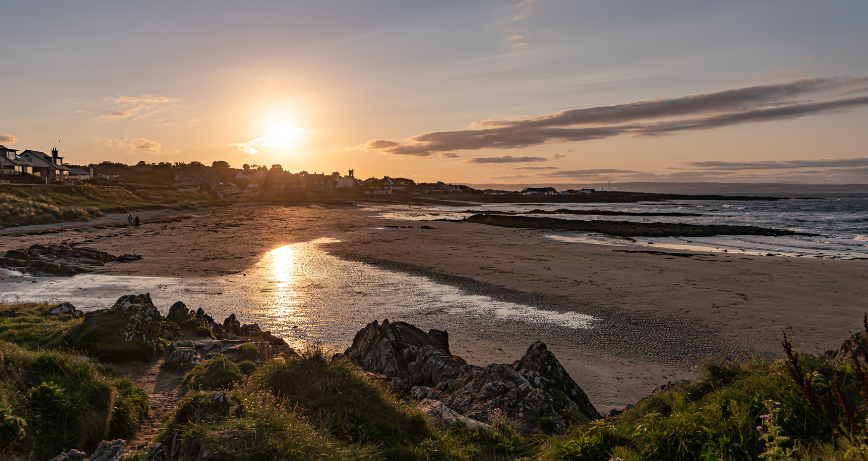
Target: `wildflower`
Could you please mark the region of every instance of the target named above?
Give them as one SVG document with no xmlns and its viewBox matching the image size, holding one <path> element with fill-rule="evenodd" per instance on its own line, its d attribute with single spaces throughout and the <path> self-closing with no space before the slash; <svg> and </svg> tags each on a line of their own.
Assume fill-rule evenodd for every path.
<svg viewBox="0 0 868 461">
<path fill-rule="evenodd" d="M 762 432 L 763 431 L 763 427 L 761 426 L 757 426 L 756 429 L 760 432 Z"/>
<path fill-rule="evenodd" d="M 762 415 L 758 417 L 763 421 L 767 421 L 771 418 L 767 415 Z"/>
<path fill-rule="evenodd" d="M 774 402 L 775 407 L 780 407 L 781 405 L 781 403 L 779 402 Z"/>
</svg>

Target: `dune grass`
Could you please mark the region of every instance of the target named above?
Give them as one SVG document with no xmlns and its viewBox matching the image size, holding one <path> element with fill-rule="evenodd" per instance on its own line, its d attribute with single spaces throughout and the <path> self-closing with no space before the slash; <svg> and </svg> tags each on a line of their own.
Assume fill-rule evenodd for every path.
<svg viewBox="0 0 868 461">
<path fill-rule="evenodd" d="M 67 315 L 49 315 L 49 310 L 57 304 L 45 303 L 9 303 L 0 301 L 0 341 L 6 341 L 32 348 L 46 346 L 55 341 L 67 331 L 81 323 L 81 318 L 73 318 Z"/>
<path fill-rule="evenodd" d="M 148 396 L 128 380 L 115 377 L 112 370 L 80 356 L 54 351 L 31 351 L 9 342 L 0 342 L 0 449 L 0 453 L 33 453 L 36 459 L 47 459 L 71 448 L 91 451 L 101 439 L 126 438 L 134 434 L 148 410 Z"/>
<path fill-rule="evenodd" d="M 106 213 L 153 209 L 168 207 L 178 210 L 227 205 L 228 200 L 216 200 L 207 195 L 180 191 L 170 186 L 72 186 L 0 184 L 0 228 L 39 224 L 47 224 L 68 221 L 88 221 L 102 216 Z"/>
</svg>

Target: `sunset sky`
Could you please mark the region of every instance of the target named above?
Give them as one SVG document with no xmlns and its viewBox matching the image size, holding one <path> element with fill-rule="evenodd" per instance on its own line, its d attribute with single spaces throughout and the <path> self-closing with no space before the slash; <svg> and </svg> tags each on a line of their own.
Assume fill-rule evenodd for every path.
<svg viewBox="0 0 868 461">
<path fill-rule="evenodd" d="M 0 143 L 10 148 L 47 151 L 57 146 L 68 162 L 82 164 L 107 160 L 127 163 L 226 160 L 233 166 L 280 163 L 285 169 L 327 173 L 355 168 L 358 177 L 385 176 L 467 183 L 590 183 L 604 181 L 721 181 L 839 183 L 868 183 L 868 1 L 767 1 L 763 2 L 613 1 L 331 1 L 174 2 L 10 1 L 0 8 L 4 19 L 0 50 Z"/>
</svg>

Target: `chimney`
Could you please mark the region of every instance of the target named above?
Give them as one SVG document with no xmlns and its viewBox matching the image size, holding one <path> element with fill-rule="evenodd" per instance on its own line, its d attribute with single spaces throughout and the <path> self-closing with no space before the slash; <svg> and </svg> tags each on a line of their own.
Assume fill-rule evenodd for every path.
<svg viewBox="0 0 868 461">
<path fill-rule="evenodd" d="M 52 155 L 52 160 L 55 165 L 59 164 L 58 163 L 58 150 L 55 148 L 54 147 L 51 151 Z"/>
</svg>

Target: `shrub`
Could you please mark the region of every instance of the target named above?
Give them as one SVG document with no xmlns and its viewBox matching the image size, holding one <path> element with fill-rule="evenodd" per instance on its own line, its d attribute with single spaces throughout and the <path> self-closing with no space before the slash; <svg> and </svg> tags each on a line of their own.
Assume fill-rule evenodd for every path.
<svg viewBox="0 0 868 461">
<path fill-rule="evenodd" d="M 154 357 L 158 351 L 156 347 L 140 339 L 126 341 L 122 336 L 128 318 L 116 310 L 110 309 L 88 314 L 83 322 L 70 329 L 53 341 L 50 345 L 65 347 L 85 352 L 89 355 L 100 359 L 118 363 L 133 361 L 147 361 Z"/>
<path fill-rule="evenodd" d="M 247 342 L 240 345 L 237 350 L 236 361 L 256 361 L 259 357 L 259 349 L 256 344 L 251 342 Z"/>
<path fill-rule="evenodd" d="M 100 440 L 112 437 L 115 417 L 129 420 L 125 434 L 135 433 L 145 413 L 147 405 L 147 395 L 127 380 L 119 380 L 108 377 L 106 369 L 85 359 L 61 352 L 29 351 L 7 342 L 0 342 L 0 372 L 0 401 L 6 409 L 0 410 L 0 435 L 4 446 L 26 453 L 33 452 L 36 459 L 45 459 L 72 448 L 91 451 Z M 139 404 L 124 412 L 114 406 L 125 401 L 126 395 L 138 395 Z"/>
<path fill-rule="evenodd" d="M 183 382 L 184 389 L 188 391 L 199 389 L 206 390 L 223 389 L 227 388 L 232 384 L 239 381 L 243 378 L 242 374 L 237 365 L 227 359 L 222 354 L 212 359 L 201 363 L 185 375 Z"/>
<path fill-rule="evenodd" d="M 252 373 L 256 370 L 256 364 L 252 361 L 247 360 L 236 363 L 239 369 L 244 375 L 248 375 Z"/>
</svg>

